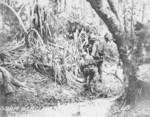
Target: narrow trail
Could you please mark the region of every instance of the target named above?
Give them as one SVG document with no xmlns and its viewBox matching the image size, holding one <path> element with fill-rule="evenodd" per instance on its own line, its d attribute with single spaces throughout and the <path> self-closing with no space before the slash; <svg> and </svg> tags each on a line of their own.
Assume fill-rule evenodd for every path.
<svg viewBox="0 0 150 117">
<path fill-rule="evenodd" d="M 109 110 L 113 103 L 113 101 L 111 101 L 108 99 L 96 99 L 98 100 L 87 101 L 79 103 L 75 103 L 64 105 L 58 105 L 57 107 L 53 107 L 45 108 L 41 110 L 32 111 L 27 114 L 21 114 L 23 115 L 19 114 L 14 117 L 106 117 L 107 113 L 109 113 Z"/>
</svg>

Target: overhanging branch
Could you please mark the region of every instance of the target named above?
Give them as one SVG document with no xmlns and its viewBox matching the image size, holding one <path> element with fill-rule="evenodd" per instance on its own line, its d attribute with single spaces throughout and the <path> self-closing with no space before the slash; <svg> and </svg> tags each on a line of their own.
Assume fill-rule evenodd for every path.
<svg viewBox="0 0 150 117">
<path fill-rule="evenodd" d="M 123 27 L 118 19 L 114 13 L 111 9 L 110 6 L 107 6 L 107 8 L 105 3 L 107 2 L 104 0 L 87 0 L 91 5 L 91 6 L 103 21 L 104 21 L 108 28 L 111 33 L 113 34 L 114 38 L 118 39 L 119 38 L 120 40 L 120 37 L 117 36 L 121 36 L 121 35 L 124 31 Z"/>
<path fill-rule="evenodd" d="M 3 5 L 9 9 L 11 10 L 9 11 L 13 11 L 11 12 L 15 15 L 19 22 L 21 26 L 25 32 L 26 33 L 27 33 L 27 29 L 26 29 L 22 20 L 19 15 L 11 6 L 6 3 L 0 1 L 0 5 Z"/>
</svg>

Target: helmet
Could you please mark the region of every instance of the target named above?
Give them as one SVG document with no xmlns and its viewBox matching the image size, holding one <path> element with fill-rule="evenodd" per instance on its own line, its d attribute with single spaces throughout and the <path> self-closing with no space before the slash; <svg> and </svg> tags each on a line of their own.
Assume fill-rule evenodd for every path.
<svg viewBox="0 0 150 117">
<path fill-rule="evenodd" d="M 113 38 L 111 33 L 106 33 L 104 36 L 104 38 L 108 41 L 112 40 Z"/>
</svg>

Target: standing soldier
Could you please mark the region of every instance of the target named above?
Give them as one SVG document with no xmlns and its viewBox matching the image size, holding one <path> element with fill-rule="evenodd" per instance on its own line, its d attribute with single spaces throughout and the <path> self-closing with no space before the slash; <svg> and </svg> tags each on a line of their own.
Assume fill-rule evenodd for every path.
<svg viewBox="0 0 150 117">
<path fill-rule="evenodd" d="M 91 57 L 88 53 L 84 53 L 82 57 L 83 57 L 83 59 L 82 64 L 80 61 L 80 66 L 81 72 L 82 72 L 85 79 L 85 86 L 84 84 L 85 91 L 91 91 L 89 92 L 94 93 L 92 86 L 91 88 L 91 83 L 97 75 L 97 68 L 95 67 L 95 63 L 92 57 L 92 55 Z"/>
<path fill-rule="evenodd" d="M 89 39 L 88 44 L 84 47 L 86 47 L 85 50 L 86 54 L 85 59 L 85 63 L 81 65 L 81 71 L 83 72 L 85 80 L 86 80 L 86 87 L 84 88 L 89 89 L 90 89 L 90 90 L 93 94 L 94 92 L 97 87 L 96 85 L 97 81 L 101 81 L 101 77 L 102 71 L 101 69 L 103 60 L 104 50 L 104 44 L 101 44 L 97 37 L 91 35 L 91 37 Z M 92 88 L 91 86 L 91 82 L 93 82 L 94 86 Z"/>
<path fill-rule="evenodd" d="M 112 62 L 119 62 L 119 56 L 118 52 L 119 54 L 118 49 L 115 43 L 114 42 L 113 36 L 109 33 L 106 33 L 104 37 L 106 42 L 107 47 L 106 45 L 105 49 L 106 55 L 105 54 L 105 59 L 107 59 Z"/>
<path fill-rule="evenodd" d="M 104 54 L 104 46 L 105 42 L 102 42 L 103 38 L 101 39 L 97 39 L 99 38 L 94 36 L 92 37 L 91 38 L 89 42 L 90 44 L 90 49 L 89 47 L 90 51 L 89 49 L 90 54 L 93 58 L 98 69 L 99 76 L 99 80 L 101 81 L 102 75 L 102 66 Z"/>
</svg>

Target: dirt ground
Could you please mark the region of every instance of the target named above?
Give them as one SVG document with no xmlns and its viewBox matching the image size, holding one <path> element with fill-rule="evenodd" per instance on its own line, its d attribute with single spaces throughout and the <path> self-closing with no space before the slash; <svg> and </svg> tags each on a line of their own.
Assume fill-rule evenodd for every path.
<svg viewBox="0 0 150 117">
<path fill-rule="evenodd" d="M 145 100 L 133 107 L 128 106 L 123 108 L 120 108 L 111 101 L 110 98 L 99 98 L 90 96 L 86 96 L 81 95 L 81 90 L 73 88 L 67 85 L 59 85 L 56 83 L 51 81 L 50 78 L 44 76 L 38 73 L 32 69 L 29 69 L 25 71 L 16 70 L 16 68 L 14 72 L 12 68 L 12 71 L 11 71 L 16 78 L 23 82 L 29 87 L 32 88 L 36 92 L 29 92 L 25 91 L 22 89 L 18 89 L 14 95 L 9 97 L 8 102 L 8 108 L 5 109 L 3 113 L 12 117 L 47 117 L 51 116 L 56 117 L 90 117 L 94 115 L 94 117 L 150 117 L 150 102 L 149 100 Z M 118 80 L 114 78 L 112 78 L 113 76 L 109 74 L 109 76 L 107 73 L 103 73 L 103 89 L 107 92 L 111 92 L 110 97 L 114 94 L 113 91 L 117 90 L 120 87 L 116 87 L 115 85 L 119 86 L 120 84 Z M 150 82 L 149 77 L 150 64 L 147 65 L 143 65 L 139 67 L 138 78 L 144 81 Z M 108 65 L 104 64 L 104 70 L 109 71 L 107 72 L 112 71 L 116 68 L 114 67 L 108 67 Z M 121 74 L 121 71 L 117 71 Z M 1 116 L 4 117 L 9 117 L 7 116 Z"/>
<path fill-rule="evenodd" d="M 91 116 L 98 117 L 106 117 L 107 113 L 108 113 L 109 109 L 113 103 L 114 102 L 111 102 L 105 99 L 96 99 L 98 100 L 87 101 L 79 103 L 75 103 L 64 105 L 59 105 L 55 107 L 52 108 L 52 107 L 41 109 L 43 110 L 33 111 L 28 113 L 28 114 L 17 115 L 14 117 L 34 117 L 32 116 L 37 117 L 51 117 L 49 116 L 56 117 L 93 117 Z"/>
<path fill-rule="evenodd" d="M 137 100 L 134 106 L 129 105 L 125 107 L 120 108 L 122 107 L 120 107 L 116 104 L 111 107 L 110 112 L 108 116 L 109 117 L 150 117 L 150 98 L 145 98 L 147 99 L 143 99 L 137 102 Z M 150 64 L 143 64 L 145 65 L 141 65 L 139 68 L 138 75 L 137 74 L 139 80 L 146 81 L 148 83 L 150 83 Z M 150 89 L 146 89 L 149 90 L 145 93 L 150 93 Z"/>
<path fill-rule="evenodd" d="M 80 106 L 85 111 L 90 109 L 92 111 L 88 113 L 93 113 L 96 107 L 94 106 L 96 103 L 99 111 L 98 107 L 99 108 L 103 108 L 101 106 L 105 105 L 103 103 L 106 102 L 106 107 L 103 107 L 106 108 L 107 108 L 111 105 L 109 101 L 104 100 L 96 101 L 92 102 L 94 104 L 92 105 L 88 105 L 90 102 L 84 102 L 87 100 L 96 100 L 102 97 L 93 96 L 89 94 L 90 95 L 83 95 L 83 88 L 74 87 L 67 84 L 59 85 L 56 82 L 52 81 L 50 77 L 45 77 L 47 76 L 42 75 L 31 68 L 24 70 L 8 68 L 12 75 L 27 86 L 30 89 L 32 89 L 32 91 L 27 91 L 23 89 L 16 89 L 16 92 L 8 97 L 7 106 L 5 110 L 9 116 L 14 116 L 19 114 L 17 113 L 23 114 L 32 110 L 33 110 L 33 114 L 35 110 L 40 110 L 37 112 L 41 113 L 45 111 L 47 111 L 47 109 L 57 108 L 57 105 L 62 105 L 69 104 L 69 106 L 64 106 L 65 111 L 69 108 L 75 108 L 75 109 L 79 107 L 78 104 L 73 104 L 76 103 L 84 103 L 82 104 L 86 106 L 84 107 Z M 111 97 L 118 94 L 119 93 L 121 89 L 120 85 L 120 81 L 114 78 L 115 77 L 111 74 L 103 73 L 103 83 L 100 84 L 101 91 L 102 89 L 104 94 L 105 93 L 109 94 L 106 96 Z M 116 66 L 114 65 L 108 65 L 108 63 L 104 63 L 104 70 L 109 72 L 115 70 Z M 58 108 L 60 107 L 63 113 L 63 106 L 58 106 Z M 72 111 L 67 114 L 72 113 L 77 113 L 74 111 Z M 49 115 L 52 112 L 48 112 Z M 101 102 L 102 101 L 102 104 L 100 104 Z M 106 112 L 107 110 L 104 109 Z M 56 113 L 58 113 L 57 110 Z M 84 116 L 83 113 L 82 116 Z M 20 114 L 19 117 L 21 116 Z M 65 115 L 68 116 L 70 115 Z M 81 86 L 82 87 L 82 83 Z"/>
</svg>

